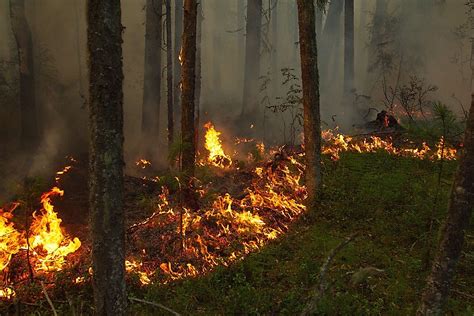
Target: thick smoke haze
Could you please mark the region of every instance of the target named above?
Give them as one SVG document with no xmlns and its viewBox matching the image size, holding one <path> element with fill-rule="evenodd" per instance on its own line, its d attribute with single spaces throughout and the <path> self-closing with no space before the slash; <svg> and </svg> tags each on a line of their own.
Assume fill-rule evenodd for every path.
<svg viewBox="0 0 474 316">
<path fill-rule="evenodd" d="M 58 154 L 87 152 L 87 62 L 85 0 L 26 0 L 26 6 L 28 21 L 32 30 L 36 59 L 38 112 L 43 132 L 40 156 L 33 161 L 32 169 L 39 169 Z M 402 69 L 400 81 L 406 81 L 414 74 L 439 88 L 433 97 L 447 103 L 456 113 L 460 113 L 460 108 L 453 95 L 462 103 L 467 104 L 470 84 L 469 65 L 466 61 L 469 43 L 468 37 L 459 39 L 454 31 L 467 20 L 464 1 L 427 1 L 425 5 L 413 5 L 414 1 L 387 1 L 387 13 L 404 21 L 397 33 L 407 55 L 419 54 L 417 67 Z M 245 42 L 245 1 L 229 0 L 203 0 L 202 49 L 202 124 L 212 119 L 220 129 L 244 132 L 250 128 L 249 124 L 239 121 L 243 90 Z M 129 162 L 137 158 L 141 136 L 141 111 L 143 95 L 145 22 L 145 0 L 122 0 L 123 46 L 125 142 L 126 156 Z M 276 11 L 269 9 L 269 1 L 264 1 L 264 13 L 262 29 L 261 75 L 270 80 L 260 99 L 268 96 L 266 106 L 278 103 L 277 97 L 285 97 L 288 87 L 281 85 L 283 78 L 280 72 L 274 73 L 275 69 L 291 68 L 297 78 L 300 73 L 296 3 L 291 0 L 280 0 Z M 326 76 L 321 78 L 321 110 L 325 125 L 332 127 L 337 124 L 343 124 L 347 127 L 362 120 L 359 113 L 343 100 L 343 11 L 339 23 L 340 31 L 334 36 L 335 49 L 327 56 L 319 56 L 320 68 L 326 70 Z M 355 2 L 355 91 L 372 97 L 368 106 L 383 110 L 381 86 L 375 83 L 379 77 L 368 74 L 370 31 L 377 0 L 361 0 Z M 17 80 L 14 63 L 17 59 L 9 17 L 9 0 L 0 0 L 0 58 L 2 70 L 10 82 Z M 291 114 L 275 114 L 268 110 L 262 116 L 248 119 L 255 124 L 253 136 L 265 137 L 268 142 L 281 143 L 288 140 L 288 127 L 292 118 Z M 2 151 L 14 144 L 18 119 L 17 103 L 0 99 L 2 113 L 12 113 L 11 121 L 1 127 L 3 139 Z M 148 145 L 166 149 L 166 69 L 163 69 L 160 140 L 150 140 Z M 163 45 L 162 64 L 166 67 L 165 43 Z M 167 152 L 163 150 L 162 161 L 166 160 Z M 397 74 L 392 74 L 389 79 L 392 83 Z M 274 25 L 271 19 L 277 19 Z"/>
</svg>

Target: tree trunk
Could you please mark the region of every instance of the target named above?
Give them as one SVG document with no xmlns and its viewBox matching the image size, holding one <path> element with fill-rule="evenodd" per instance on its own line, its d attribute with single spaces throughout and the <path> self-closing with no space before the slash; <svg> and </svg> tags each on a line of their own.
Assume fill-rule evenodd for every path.
<svg viewBox="0 0 474 316">
<path fill-rule="evenodd" d="M 344 9 L 344 96 L 346 104 L 350 101 L 351 92 L 354 87 L 354 0 L 345 0 Z"/>
<path fill-rule="evenodd" d="M 184 15 L 184 28 L 182 46 L 182 99 L 182 119 L 181 123 L 182 143 L 182 170 L 188 179 L 194 176 L 195 162 L 195 155 L 196 151 L 195 147 L 194 126 L 195 96 L 196 62 L 196 40 L 197 18 L 197 5 L 196 0 L 185 0 Z"/>
<path fill-rule="evenodd" d="M 313 1 L 301 0 L 297 0 L 300 40 L 301 67 L 303 90 L 304 122 L 304 139 L 306 163 L 306 184 L 308 192 L 308 198 L 307 203 L 309 207 L 314 205 L 320 192 L 322 176 L 321 169 L 321 133 L 320 110 L 319 78 L 318 69 L 317 41 L 315 30 L 315 7 Z"/>
<path fill-rule="evenodd" d="M 471 106 L 467 121 L 464 140 L 464 146 L 463 151 L 459 160 L 459 165 L 451 191 L 447 217 L 441 231 L 441 235 L 440 242 L 436 256 L 433 262 L 432 269 L 427 281 L 427 284 L 422 295 L 421 304 L 417 312 L 418 315 L 442 315 L 444 306 L 447 300 L 449 292 L 457 264 L 461 255 L 464 239 L 465 230 L 468 228 L 472 212 L 474 200 L 474 90 L 471 83 Z M 474 39 L 474 21 L 471 19 L 471 39 Z M 471 13 L 471 17 L 474 9 L 474 0 L 469 2 Z M 474 54 L 474 41 L 471 42 L 471 61 Z M 474 64 L 471 63 L 471 71 L 474 76 Z"/>
<path fill-rule="evenodd" d="M 248 0 L 247 7 L 246 41 L 245 66 L 243 101 L 241 114 L 242 118 L 249 114 L 255 114 L 258 110 L 259 74 L 260 76 L 260 56 L 261 34 L 262 8 L 262 0 Z M 255 119 L 256 115 L 251 118 Z"/>
<path fill-rule="evenodd" d="M 279 51 L 278 46 L 278 0 L 272 0 L 271 22 L 272 26 L 272 57 L 271 61 L 272 69 L 272 82 L 273 92 L 272 90 L 274 96 L 278 95 L 278 91 L 280 84 L 280 77 L 279 60 L 278 55 Z"/>
<path fill-rule="evenodd" d="M 196 69 L 195 106 L 195 143 L 197 147 L 199 143 L 199 137 L 200 115 L 201 96 L 202 78 L 202 36 L 202 23 L 204 18 L 203 13 L 203 0 L 199 4 L 197 20 L 197 36 L 196 43 L 197 41 L 196 56 Z"/>
<path fill-rule="evenodd" d="M 160 116 L 161 94 L 161 67 L 162 21 L 162 0 L 146 0 L 146 23 L 145 47 L 144 78 L 143 102 L 142 111 L 142 142 L 141 147 L 142 155 L 151 159 L 154 155 L 154 149 L 158 146 L 149 146 L 150 140 L 153 145 L 158 143 Z"/>
<path fill-rule="evenodd" d="M 93 281 L 95 310 L 95 315 L 126 315 L 125 269 L 124 264 L 125 255 L 124 250 L 125 236 L 123 202 L 123 101 L 122 85 L 123 81 L 122 60 L 122 33 L 120 1 L 88 0 L 87 4 L 89 71 L 89 93 L 90 97 L 89 108 L 90 130 L 89 173 L 92 250 Z"/>
<path fill-rule="evenodd" d="M 245 4 L 246 4 L 245 0 L 237 0 L 237 31 L 238 29 L 237 36 L 237 50 L 238 58 L 236 64 L 238 69 L 244 69 L 245 65 L 245 22 L 246 18 L 245 9 Z M 243 90 L 243 86 L 244 81 L 245 71 L 243 73 L 242 71 L 238 73 L 238 87 Z M 236 101 L 239 104 L 243 104 L 242 93 Z"/>
<path fill-rule="evenodd" d="M 25 0 L 10 0 L 10 12 L 11 24 L 18 51 L 18 57 L 20 77 L 20 109 L 21 117 L 20 122 L 21 126 L 20 131 L 20 143 L 23 151 L 34 151 L 38 145 L 39 139 L 39 133 L 35 97 L 34 61 L 32 37 L 30 28 L 26 19 L 25 10 Z"/>
<path fill-rule="evenodd" d="M 171 0 L 166 0 L 166 32 L 167 54 L 167 114 L 168 136 L 167 134 L 168 142 L 168 150 L 170 150 L 173 144 L 174 140 L 174 107 L 175 105 L 173 101 L 174 95 L 174 89 L 173 74 L 174 70 L 173 65 L 173 53 L 172 30 Z"/>
<path fill-rule="evenodd" d="M 175 108 L 177 116 L 175 122 L 180 122 L 180 117 L 181 113 L 180 108 L 180 100 L 182 92 L 181 85 L 181 69 L 182 61 L 180 61 L 180 56 L 182 40 L 183 30 L 183 0 L 175 0 L 175 19 L 174 48 L 174 93 L 173 100 L 175 104 Z"/>
<path fill-rule="evenodd" d="M 382 37 L 385 20 L 386 16 L 387 6 L 387 0 L 377 0 L 376 5 L 375 11 L 372 22 L 372 30 L 369 44 L 368 63 L 368 73 L 372 72 L 377 61 L 377 55 L 378 47 L 382 42 Z"/>
<path fill-rule="evenodd" d="M 330 69 L 332 58 L 337 58 L 338 54 L 337 53 L 338 42 L 340 41 L 341 37 L 341 16 L 343 9 L 344 4 L 344 0 L 332 0 L 329 6 L 328 13 L 322 36 L 320 57 L 323 62 L 320 63 L 324 65 L 321 69 L 321 76 L 324 83 L 329 81 L 328 75 L 331 73 Z"/>
</svg>

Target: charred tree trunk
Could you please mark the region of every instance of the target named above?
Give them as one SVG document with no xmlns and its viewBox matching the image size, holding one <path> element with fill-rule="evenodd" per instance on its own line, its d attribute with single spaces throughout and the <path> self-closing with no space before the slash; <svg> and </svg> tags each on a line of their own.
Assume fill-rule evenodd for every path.
<svg viewBox="0 0 474 316">
<path fill-rule="evenodd" d="M 125 238 L 123 200 L 123 100 L 122 85 L 123 81 L 122 58 L 122 33 L 120 1 L 88 0 L 87 4 L 89 71 L 89 93 L 90 97 L 89 108 L 90 133 L 89 170 L 90 206 L 91 218 L 93 283 L 95 308 L 96 315 L 126 315 L 126 309 L 125 268 L 124 263 L 125 257 L 124 246 Z"/>
<path fill-rule="evenodd" d="M 255 114 L 258 110 L 259 74 L 260 76 L 260 57 L 261 35 L 262 7 L 262 0 L 248 0 L 247 5 L 246 43 L 244 84 L 243 101 L 241 114 L 242 118 L 251 113 Z"/>
<path fill-rule="evenodd" d="M 454 181 L 449 202 L 447 217 L 441 231 L 441 237 L 436 256 L 432 265 L 432 269 L 427 281 L 427 284 L 422 295 L 421 304 L 417 312 L 418 315 L 442 315 L 444 306 L 447 300 L 449 292 L 457 264 L 461 255 L 464 239 L 465 230 L 468 229 L 474 204 L 474 90 L 471 81 L 471 105 L 466 126 L 463 151 L 459 160 L 459 166 Z M 474 39 L 474 21 L 472 18 L 474 7 L 474 1 L 470 0 L 469 4 L 471 16 L 471 39 Z M 474 52 L 474 41 L 471 42 L 471 61 L 473 60 Z M 474 64 L 471 63 L 472 76 L 474 77 Z"/>
<path fill-rule="evenodd" d="M 152 144 L 157 144 L 158 140 L 160 116 L 161 94 L 161 54 L 162 32 L 162 0 L 146 0 L 146 23 L 145 47 L 144 78 L 143 102 L 142 113 L 142 154 L 146 157 L 153 157 L 153 152 L 152 148 L 156 148 L 156 146 L 149 146 L 150 139 Z"/>
<path fill-rule="evenodd" d="M 182 169 L 188 181 L 194 176 L 195 164 L 195 152 L 196 154 L 194 131 L 195 92 L 196 66 L 196 40 L 197 18 L 197 5 L 196 0 L 185 0 L 184 13 L 184 28 L 182 46 L 182 59 L 183 63 L 182 68 L 182 119 L 181 123 L 182 145 L 182 159 L 181 163 Z"/>
<path fill-rule="evenodd" d="M 354 0 L 345 0 L 344 9 L 344 96 L 346 105 L 350 100 L 351 92 L 354 87 Z"/>
<path fill-rule="evenodd" d="M 175 122 L 179 122 L 181 113 L 180 108 L 180 100 L 182 94 L 181 83 L 181 69 L 182 61 L 180 61 L 180 56 L 182 40 L 183 30 L 183 0 L 175 0 L 175 19 L 174 48 L 174 84 L 174 93 L 173 100 L 175 104 L 175 108 L 177 116 Z"/>
<path fill-rule="evenodd" d="M 313 206 L 318 198 L 318 193 L 320 192 L 322 176 L 321 167 L 321 133 L 320 110 L 319 78 L 318 67 L 317 42 L 315 28 L 315 7 L 313 1 L 301 0 L 297 0 L 300 41 L 301 66 L 302 72 L 304 119 L 304 139 L 306 163 L 306 184 L 308 191 L 308 206 Z"/>
<path fill-rule="evenodd" d="M 195 131 L 195 143 L 197 147 L 199 143 L 199 137 L 200 115 L 201 98 L 202 76 L 202 23 L 204 19 L 202 5 L 203 7 L 203 0 L 201 0 L 198 9 L 196 37 L 196 64 L 195 101 L 195 125 L 194 123 Z"/>
<path fill-rule="evenodd" d="M 173 65 L 173 53 L 172 30 L 171 0 L 166 0 L 166 32 L 167 54 L 167 126 L 168 132 L 167 136 L 168 142 L 168 150 L 170 150 L 173 144 L 174 140 L 174 108 L 175 106 L 173 101 L 174 97 L 174 88 L 173 74 L 174 70 Z"/>
<path fill-rule="evenodd" d="M 39 139 L 39 133 L 36 109 L 34 70 L 34 64 L 33 45 L 31 31 L 26 18 L 25 11 L 25 0 L 10 0 L 10 16 L 12 29 L 17 46 L 20 78 L 20 109 L 21 117 L 20 122 L 21 126 L 20 131 L 20 143 L 23 151 L 34 151 L 38 145 Z"/>
</svg>

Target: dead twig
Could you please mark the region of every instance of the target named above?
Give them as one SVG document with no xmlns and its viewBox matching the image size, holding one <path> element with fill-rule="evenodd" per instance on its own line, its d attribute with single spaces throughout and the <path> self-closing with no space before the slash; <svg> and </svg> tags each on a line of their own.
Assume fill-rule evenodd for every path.
<svg viewBox="0 0 474 316">
<path fill-rule="evenodd" d="M 130 297 L 129 296 L 129 300 L 150 305 L 156 307 L 158 307 L 162 309 L 167 311 L 176 316 L 179 316 L 182 315 L 169 308 L 161 304 L 144 300 L 136 298 Z"/>
<path fill-rule="evenodd" d="M 43 282 L 41 280 L 40 283 L 42 287 L 43 292 L 47 301 L 51 308 L 54 316 L 56 316 L 58 315 L 56 310 L 48 294 L 45 286 Z"/>
<path fill-rule="evenodd" d="M 326 259 L 320 270 L 319 282 L 318 286 L 313 289 L 310 301 L 304 309 L 301 314 L 301 316 L 311 315 L 315 312 L 320 299 L 321 299 L 328 288 L 326 278 L 326 274 L 330 266 L 336 255 L 356 237 L 358 233 L 354 233 L 343 241 L 335 248 L 332 250 Z"/>
</svg>

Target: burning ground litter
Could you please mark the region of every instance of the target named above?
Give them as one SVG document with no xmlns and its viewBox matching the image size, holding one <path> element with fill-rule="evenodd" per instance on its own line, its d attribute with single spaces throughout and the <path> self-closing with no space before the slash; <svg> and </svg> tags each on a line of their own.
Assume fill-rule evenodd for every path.
<svg viewBox="0 0 474 316">
<path fill-rule="evenodd" d="M 253 143 L 261 156 L 257 162 L 254 156 L 243 164 L 224 151 L 218 130 L 209 122 L 206 126 L 205 147 L 208 153 L 198 163 L 212 174 L 203 181 L 195 180 L 201 207 L 197 210 L 189 210 L 182 205 L 180 190 L 159 185 L 159 178 L 129 179 L 130 187 L 154 187 L 146 194 L 157 194 L 152 203 L 153 211 L 149 214 L 134 212 L 138 205 L 127 205 L 128 217 L 126 270 L 138 284 L 165 283 L 179 279 L 201 275 L 210 271 L 218 265 L 226 266 L 263 246 L 287 231 L 293 221 L 306 211 L 304 204 L 306 193 L 303 179 L 304 169 L 304 156 L 301 146 L 273 148 L 266 151 L 262 143 L 251 140 L 237 143 Z M 18 229 L 14 219 L 18 202 L 1 212 L 0 225 L 2 232 L 0 242 L 0 255 L 3 286 L 0 295 L 7 299 L 15 296 L 19 281 L 31 275 L 52 279 L 57 271 L 73 268 L 84 273 L 73 278 L 75 284 L 87 283 L 93 271 L 89 268 L 89 240 L 75 238 L 75 231 L 67 232 L 61 225 L 61 210 L 55 211 L 53 196 L 73 196 L 79 193 L 55 186 L 41 197 L 42 208 L 32 216 L 32 223 L 25 229 Z M 424 143 L 418 147 L 408 142 L 405 148 L 394 145 L 390 138 L 372 136 L 365 138 L 356 138 L 339 134 L 335 131 L 327 131 L 323 134 L 325 141 L 323 152 L 336 162 L 343 152 L 349 151 L 358 153 L 384 151 L 392 155 L 430 160 L 455 159 L 456 149 L 445 144 L 443 139 L 431 147 Z M 56 173 L 56 183 L 66 174 L 72 176 L 79 168 L 75 162 Z M 149 168 L 151 164 L 145 159 L 139 159 L 136 167 L 141 170 Z M 73 257 L 82 257 L 78 261 Z M 11 261 L 15 261 L 14 270 Z"/>
</svg>

